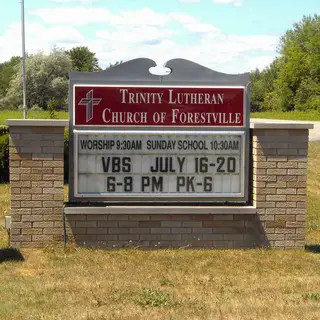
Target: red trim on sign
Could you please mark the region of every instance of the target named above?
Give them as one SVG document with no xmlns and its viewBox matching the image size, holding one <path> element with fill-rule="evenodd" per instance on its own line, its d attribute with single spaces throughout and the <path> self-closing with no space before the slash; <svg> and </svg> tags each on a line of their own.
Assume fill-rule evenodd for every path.
<svg viewBox="0 0 320 320">
<path fill-rule="evenodd" d="M 244 98 L 244 88 L 240 87 L 189 87 L 149 87 L 115 86 L 80 86 L 74 85 L 74 103 L 73 108 L 75 125 L 101 126 L 209 126 L 213 127 L 217 126 L 240 127 L 244 126 L 245 121 Z"/>
</svg>

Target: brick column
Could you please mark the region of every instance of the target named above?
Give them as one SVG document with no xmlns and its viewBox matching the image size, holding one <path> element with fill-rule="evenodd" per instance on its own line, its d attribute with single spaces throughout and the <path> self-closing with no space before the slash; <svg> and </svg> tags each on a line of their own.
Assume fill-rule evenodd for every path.
<svg viewBox="0 0 320 320">
<path fill-rule="evenodd" d="M 253 172 L 253 204 L 257 209 L 258 215 L 262 223 L 265 234 L 262 235 L 265 245 L 273 248 L 286 249 L 298 249 L 304 248 L 305 242 L 305 236 L 307 172 L 308 138 L 308 130 L 313 126 L 309 124 L 290 124 L 276 123 L 270 124 L 256 123 L 251 126 L 253 128 L 252 132 Z"/>
<path fill-rule="evenodd" d="M 62 209 L 64 197 L 63 187 L 64 169 L 63 165 L 64 137 L 64 128 L 67 124 L 67 121 L 55 120 L 6 120 L 9 127 L 10 139 L 9 143 L 10 151 L 10 176 L 11 198 L 11 222 L 10 245 L 14 247 L 41 247 L 55 241 L 61 241 L 62 231 Z"/>
</svg>

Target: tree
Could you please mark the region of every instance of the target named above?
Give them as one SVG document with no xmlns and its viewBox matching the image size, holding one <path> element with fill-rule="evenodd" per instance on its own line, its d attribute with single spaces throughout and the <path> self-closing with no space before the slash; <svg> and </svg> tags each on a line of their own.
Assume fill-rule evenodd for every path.
<svg viewBox="0 0 320 320">
<path fill-rule="evenodd" d="M 269 110 L 274 109 L 274 105 L 277 101 L 274 96 L 273 93 L 278 75 L 279 69 L 281 65 L 281 59 L 276 58 L 270 65 L 260 72 L 258 69 L 250 73 L 251 89 L 251 101 L 250 105 L 251 111 L 256 112 Z"/>
<path fill-rule="evenodd" d="M 306 100 L 305 97 L 309 94 L 318 96 L 318 98 L 310 99 L 315 102 L 319 101 L 318 88 L 317 90 L 312 82 L 319 83 L 320 79 L 320 16 L 314 15 L 313 17 L 309 16 L 304 16 L 302 21 L 294 24 L 293 29 L 287 31 L 285 35 L 281 38 L 279 50 L 283 62 L 280 69 L 278 80 L 276 84 L 276 90 L 281 96 L 281 109 L 285 111 L 295 109 L 298 102 L 300 109 Z M 319 103 L 313 107 L 320 109 Z M 308 90 L 304 93 L 301 91 Z"/>
<path fill-rule="evenodd" d="M 61 101 L 60 107 L 66 108 L 66 100 L 68 93 L 68 72 L 72 70 L 72 63 L 70 58 L 63 50 L 55 49 L 48 55 L 41 53 L 34 54 L 27 57 L 26 62 L 27 92 L 27 106 L 32 107 L 37 106 L 43 109 L 47 109 L 48 103 L 50 100 Z M 5 97 L 0 103 L 13 106 L 17 108 L 21 105 L 22 97 L 22 72 L 20 68 L 15 77 L 11 80 L 9 88 Z"/>
<path fill-rule="evenodd" d="M 261 72 L 257 68 L 256 70 L 250 73 L 251 90 L 250 109 L 253 113 L 254 112 L 262 111 L 264 96 L 264 90 Z"/>
<path fill-rule="evenodd" d="M 21 63 L 21 58 L 17 56 L 14 56 L 8 61 L 0 64 L 0 98 L 5 96 L 8 90 L 11 79 L 15 76 Z"/>
<path fill-rule="evenodd" d="M 91 52 L 88 48 L 89 47 L 79 46 L 65 52 L 70 56 L 72 63 L 72 70 L 75 71 L 90 72 L 97 71 L 101 70 L 98 63 L 98 59 L 95 57 L 95 53 Z"/>
<path fill-rule="evenodd" d="M 316 15 L 313 16 L 303 17 L 302 21 L 294 24 L 292 29 L 288 30 L 281 38 L 278 50 L 281 55 L 273 61 L 270 66 L 261 72 L 256 71 L 251 73 L 252 102 L 251 105 L 252 110 L 258 111 L 263 110 L 273 110 L 284 111 L 314 109 L 320 110 L 320 16 Z"/>
<path fill-rule="evenodd" d="M 305 110 L 320 109 L 320 83 L 309 77 L 310 78 L 305 78 L 302 80 L 294 98 L 295 109 L 298 110 Z"/>
</svg>

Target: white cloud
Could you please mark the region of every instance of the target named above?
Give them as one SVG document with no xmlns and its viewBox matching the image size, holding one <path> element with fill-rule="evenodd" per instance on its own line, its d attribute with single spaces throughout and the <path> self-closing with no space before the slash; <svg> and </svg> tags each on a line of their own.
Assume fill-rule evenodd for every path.
<svg viewBox="0 0 320 320">
<path fill-rule="evenodd" d="M 170 13 L 170 17 L 174 20 L 184 25 L 187 24 L 192 24 L 197 22 L 198 20 L 194 17 L 188 14 L 182 13 L 172 12 L 174 13 Z"/>
<path fill-rule="evenodd" d="M 99 60 L 106 65 L 117 60 L 127 60 L 140 57 L 147 57 L 156 61 L 158 65 L 162 65 L 168 60 L 175 58 L 183 58 L 191 60 L 208 67 L 221 72 L 232 73 L 236 73 L 247 72 L 256 68 L 264 68 L 268 63 L 272 61 L 273 57 L 270 44 L 262 45 L 270 36 L 263 35 L 259 37 L 257 36 L 254 41 L 251 36 L 230 36 L 220 35 L 213 42 L 207 39 L 203 39 L 192 45 L 188 44 L 180 44 L 172 40 L 163 40 L 152 46 L 145 44 L 135 45 L 131 43 L 127 45 L 123 43 L 116 50 L 117 46 L 112 48 L 112 51 L 98 53 Z M 264 56 L 252 56 L 252 52 L 259 52 L 263 52 Z M 121 56 L 118 55 L 121 51 Z"/>
<path fill-rule="evenodd" d="M 181 13 L 174 12 L 170 14 L 171 18 L 179 23 L 185 27 L 189 32 L 194 33 L 202 34 L 209 33 L 213 33 L 215 34 L 220 32 L 218 28 L 217 28 L 212 24 L 205 23 L 201 23 L 199 20 L 189 14 Z"/>
<path fill-rule="evenodd" d="M 212 50 L 228 54 L 229 53 L 242 54 L 242 53 L 255 51 L 262 52 L 273 52 L 276 50 L 277 38 L 276 36 L 266 35 L 231 35 L 219 34 L 217 35 L 210 35 L 204 36 L 202 40 L 200 41 L 202 46 L 206 47 L 210 51 Z"/>
<path fill-rule="evenodd" d="M 140 26 L 127 29 L 129 28 L 120 28 L 116 31 L 112 32 L 103 30 L 97 32 L 97 38 L 106 40 L 114 44 L 123 43 L 123 39 L 126 39 L 126 44 L 147 44 L 152 45 L 160 43 L 163 40 L 176 33 L 172 30 L 168 29 L 162 29 L 152 26 Z"/>
<path fill-rule="evenodd" d="M 55 46 L 68 49 L 81 44 L 84 40 L 83 35 L 76 29 L 70 26 L 58 26 L 50 28 L 46 28 L 42 25 L 38 23 L 27 23 L 25 27 L 26 39 L 26 51 L 30 54 L 41 51 L 48 52 Z M 7 61 L 14 55 L 21 56 L 21 23 L 14 23 L 16 24 L 11 24 L 0 39 L 0 62 Z"/>
<path fill-rule="evenodd" d="M 41 8 L 29 11 L 29 13 L 38 17 L 42 19 L 45 23 L 56 24 L 82 25 L 94 23 L 101 23 L 110 21 L 112 19 L 113 21 L 113 15 L 107 10 L 103 8 L 96 8 L 71 7 L 67 8 Z"/>
<path fill-rule="evenodd" d="M 53 3 L 64 4 L 74 3 L 84 5 L 86 5 L 94 3 L 99 1 L 101 0 L 48 0 Z"/>
<path fill-rule="evenodd" d="M 179 0 L 180 3 L 198 3 L 201 1 L 199 0 Z"/>
<path fill-rule="evenodd" d="M 26 52 L 33 53 L 41 50 L 48 52 L 55 46 L 67 49 L 77 46 L 88 46 L 91 51 L 95 53 L 102 67 L 108 66 L 110 62 L 125 60 L 141 57 L 147 57 L 155 60 L 158 64 L 162 65 L 168 60 L 174 58 L 183 58 L 191 60 L 221 72 L 234 73 L 249 71 L 256 68 L 263 68 L 270 62 L 276 54 L 277 37 L 270 35 L 247 35 L 225 34 L 214 25 L 203 21 L 191 15 L 185 13 L 169 12 L 165 14 L 159 13 L 147 8 L 115 14 L 105 9 L 84 8 L 79 7 L 75 8 L 38 9 L 33 12 L 50 25 L 46 25 L 38 23 L 26 23 Z M 11 24 L 0 38 L 0 62 L 9 60 L 12 55 L 21 55 L 21 37 L 20 24 Z M 98 22 L 102 24 L 95 25 L 98 29 L 88 37 L 84 35 L 85 25 L 89 23 L 96 24 Z"/>
<path fill-rule="evenodd" d="M 214 25 L 205 23 L 196 23 L 192 24 L 186 24 L 185 26 L 190 32 L 197 33 L 205 34 L 208 33 L 219 33 L 219 29 L 217 29 Z"/>
<path fill-rule="evenodd" d="M 54 43 L 58 42 L 63 43 L 80 43 L 85 40 L 84 39 L 83 35 L 77 30 L 74 28 L 70 26 L 58 26 L 47 29 L 45 32 L 45 35 L 48 39 L 50 43 Z"/>
<path fill-rule="evenodd" d="M 122 12 L 119 14 L 114 14 L 104 8 L 94 8 L 72 7 L 66 8 L 41 8 L 29 11 L 29 13 L 42 19 L 45 23 L 56 24 L 82 25 L 106 23 L 112 25 L 142 25 L 161 26 L 166 24 L 169 18 L 166 14 L 158 13 L 148 8 L 143 8 L 139 10 L 127 12 Z"/>
<path fill-rule="evenodd" d="M 169 20 L 169 16 L 166 14 L 158 13 L 148 8 L 144 8 L 139 10 L 126 12 L 122 12 L 120 15 L 116 17 L 117 23 L 117 24 L 126 25 L 141 25 L 158 26 L 162 26 L 166 25 Z"/>
<path fill-rule="evenodd" d="M 232 4 L 237 7 L 239 7 L 243 5 L 244 1 L 245 0 L 213 0 L 214 3 L 219 4 Z"/>
<path fill-rule="evenodd" d="M 263 70 L 266 67 L 271 64 L 275 57 L 273 56 L 260 56 L 256 57 L 252 57 L 248 59 L 248 63 L 250 68 L 250 70 L 255 70 L 257 67 L 259 70 Z"/>
</svg>

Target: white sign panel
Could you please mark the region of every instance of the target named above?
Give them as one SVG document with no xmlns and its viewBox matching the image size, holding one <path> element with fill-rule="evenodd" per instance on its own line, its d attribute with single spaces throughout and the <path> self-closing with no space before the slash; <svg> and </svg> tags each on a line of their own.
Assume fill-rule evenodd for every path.
<svg viewBox="0 0 320 320">
<path fill-rule="evenodd" d="M 74 130 L 75 141 L 74 145 L 75 163 L 74 173 L 75 181 L 75 196 L 80 197 L 106 198 L 123 197 L 188 197 L 192 198 L 201 197 L 219 198 L 228 197 L 244 197 L 244 132 L 217 132 L 203 131 L 199 132 L 181 131 L 125 131 L 78 131 Z"/>
</svg>

